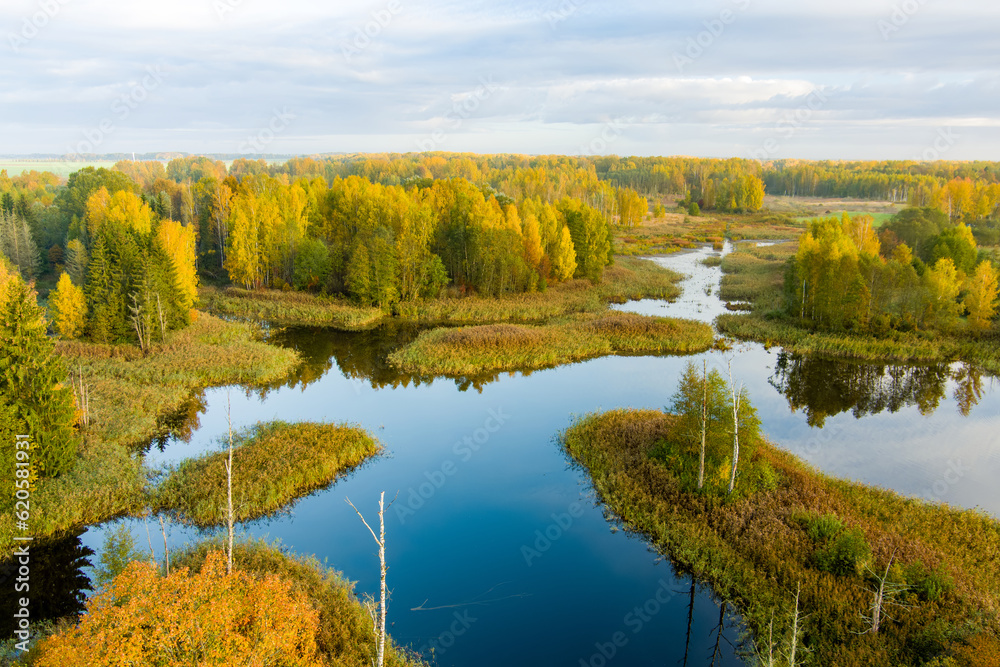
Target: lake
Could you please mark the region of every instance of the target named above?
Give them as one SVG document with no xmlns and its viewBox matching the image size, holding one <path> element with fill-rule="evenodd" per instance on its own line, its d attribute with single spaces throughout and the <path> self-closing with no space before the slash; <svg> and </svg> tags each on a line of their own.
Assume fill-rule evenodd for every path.
<svg viewBox="0 0 1000 667">
<path fill-rule="evenodd" d="M 207 390 L 191 412 L 202 411 L 185 425 L 189 441 L 173 437 L 147 455 L 154 464 L 176 462 L 215 448 L 227 429 L 227 401 L 235 428 L 270 419 L 347 421 L 372 431 L 389 452 L 331 487 L 300 501 L 286 514 L 241 527 L 249 535 L 278 539 L 294 552 L 315 555 L 358 583 L 358 592 L 378 593 L 378 562 L 375 542 L 345 500 L 348 496 L 372 521 L 380 491 L 396 501 L 386 513 L 390 632 L 395 639 L 443 665 L 739 665 L 740 618 L 634 534 L 605 513 L 583 473 L 564 454 L 556 437 L 580 414 L 619 407 L 661 408 L 669 403 L 685 363 L 705 359 L 746 384 L 768 437 L 828 473 L 951 504 L 1000 514 L 1000 490 L 994 483 L 1000 468 L 1000 396 L 994 381 L 961 364 L 930 366 L 890 366 L 798 357 L 752 343 L 692 357 L 608 357 L 541 371 L 459 379 L 400 376 L 383 363 L 387 352 L 417 335 L 414 326 L 389 324 L 373 332 L 346 333 L 300 327 L 273 334 L 275 342 L 299 349 L 308 362 L 296 376 L 266 389 L 226 388 Z M 700 263 L 717 252 L 705 248 L 654 260 L 689 276 L 677 302 L 641 301 L 619 307 L 637 312 L 711 320 L 726 309 L 717 297 L 720 270 Z M 199 538 L 197 531 L 169 525 L 172 549 Z M 82 536 L 83 545 L 99 552 L 107 526 L 89 528 Z M 147 545 L 146 527 L 129 520 L 139 545 Z M 157 524 L 152 541 L 158 556 L 163 548 Z"/>
</svg>

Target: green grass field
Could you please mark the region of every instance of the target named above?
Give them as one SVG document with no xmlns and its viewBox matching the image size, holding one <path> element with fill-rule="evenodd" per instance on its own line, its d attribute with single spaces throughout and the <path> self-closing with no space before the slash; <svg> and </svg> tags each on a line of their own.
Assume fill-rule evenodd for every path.
<svg viewBox="0 0 1000 667">
<path fill-rule="evenodd" d="M 875 222 L 875 227 L 880 227 L 892 219 L 894 214 L 886 213 L 874 213 L 863 211 L 847 211 L 848 215 L 852 216 L 869 215 L 873 217 Z M 817 219 L 831 216 L 824 214 L 819 215 L 798 217 L 794 219 L 798 222 L 808 222 Z M 839 216 L 844 212 L 840 211 L 835 211 L 829 215 Z"/>
<path fill-rule="evenodd" d="M 6 170 L 9 177 L 19 176 L 26 171 L 50 172 L 64 179 L 72 173 L 89 166 L 110 168 L 114 166 L 115 161 L 70 161 L 48 160 L 24 160 L 0 159 L 0 170 Z"/>
</svg>

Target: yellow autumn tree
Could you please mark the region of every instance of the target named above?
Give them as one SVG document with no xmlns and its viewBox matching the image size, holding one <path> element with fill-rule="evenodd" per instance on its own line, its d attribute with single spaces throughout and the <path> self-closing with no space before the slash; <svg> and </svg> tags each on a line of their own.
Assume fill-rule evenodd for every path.
<svg viewBox="0 0 1000 667">
<path fill-rule="evenodd" d="M 68 273 L 63 272 L 60 277 L 56 288 L 49 297 L 50 306 L 53 310 L 55 327 L 58 333 L 65 339 L 74 339 L 79 337 L 85 329 L 87 309 L 85 296 L 82 287 L 74 285 Z"/>
<path fill-rule="evenodd" d="M 537 269 L 541 264 L 544 256 L 544 252 L 538 219 L 534 214 L 529 213 L 522 218 L 523 239 L 525 255 L 525 259 L 532 268 Z"/>
<path fill-rule="evenodd" d="M 570 231 L 567 226 L 563 226 L 552 258 L 552 272 L 554 280 L 559 282 L 571 279 L 576 272 L 577 264 L 575 250 Z"/>
<path fill-rule="evenodd" d="M 927 269 L 924 276 L 925 298 L 925 321 L 929 326 L 943 330 L 952 328 L 959 315 L 960 307 L 957 300 L 962 284 L 957 270 L 953 261 L 949 258 L 942 258 L 937 261 L 933 267 Z"/>
<path fill-rule="evenodd" d="M 122 228 L 131 230 L 144 234 L 150 233 L 154 216 L 152 209 L 135 193 L 127 191 L 119 191 L 111 196 L 103 186 L 90 195 L 87 201 L 85 209 L 85 218 L 88 232 L 92 238 L 96 235 L 99 229 L 106 223 L 115 223 Z"/>
<path fill-rule="evenodd" d="M 194 226 L 185 226 L 178 222 L 168 219 L 163 219 L 159 225 L 157 233 L 157 239 L 169 257 L 175 278 L 174 288 L 179 296 L 178 303 L 186 312 L 192 309 L 197 298 L 198 279 L 196 265 L 196 243 Z"/>
<path fill-rule="evenodd" d="M 272 575 L 260 580 L 238 570 L 227 576 L 225 556 L 219 551 L 209 554 L 201 571 L 192 575 L 186 567 L 163 578 L 150 563 L 134 561 L 105 590 L 91 598 L 78 625 L 65 629 L 40 642 L 37 667 L 72 667 L 148 665 L 181 665 L 218 666 L 239 665 L 295 667 L 319 667 L 324 664 L 317 647 L 319 613 L 302 593 L 294 593 L 289 582 Z"/>
<path fill-rule="evenodd" d="M 969 326 L 975 332 L 981 332 L 990 326 L 991 322 L 997 311 L 998 291 L 998 272 L 988 260 L 979 263 L 974 272 L 968 279 L 966 283 L 967 294 L 964 302 L 965 308 L 969 311 L 968 320 Z"/>
</svg>

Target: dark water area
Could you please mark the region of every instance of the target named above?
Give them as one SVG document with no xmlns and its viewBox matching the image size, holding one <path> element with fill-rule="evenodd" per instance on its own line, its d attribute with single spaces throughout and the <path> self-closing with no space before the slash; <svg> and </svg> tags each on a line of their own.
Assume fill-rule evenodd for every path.
<svg viewBox="0 0 1000 667">
<path fill-rule="evenodd" d="M 443 665 L 740 665 L 741 620 L 706 588 L 679 572 L 641 537 L 623 528 L 594 494 L 587 476 L 562 451 L 557 437 L 578 415 L 620 407 L 662 408 L 669 403 L 685 364 L 702 360 L 724 370 L 731 359 L 734 377 L 746 383 L 767 437 L 830 474 L 999 515 L 1000 491 L 994 481 L 1000 471 L 1000 396 L 994 381 L 961 364 L 934 366 L 877 365 L 802 357 L 752 344 L 692 357 L 607 357 L 541 371 L 476 378 L 426 378 L 399 374 L 384 362 L 388 353 L 418 335 L 418 326 L 393 323 L 370 332 L 344 333 L 308 327 L 274 331 L 272 341 L 297 349 L 307 362 L 291 377 L 267 387 L 210 389 L 197 397 L 169 423 L 171 431 L 146 456 L 151 465 L 169 464 L 216 449 L 227 428 L 227 401 L 236 428 L 271 419 L 352 422 L 372 431 L 389 451 L 334 486 L 301 499 L 286 514 L 240 527 L 248 535 L 277 540 L 296 553 L 317 555 L 357 584 L 358 592 L 378 592 L 378 562 L 373 539 L 344 500 L 348 497 L 371 519 L 381 490 L 397 500 L 386 516 L 391 632 L 395 639 Z M 623 305 L 623 309 L 710 321 L 726 309 L 717 297 L 720 270 L 700 263 L 714 251 L 706 249 L 655 260 L 689 275 L 678 302 L 643 301 Z M 197 531 L 174 525 L 168 527 L 171 550 L 202 538 Z M 87 529 L 82 544 L 99 552 L 109 525 Z M 127 519 L 139 544 L 147 544 L 143 522 Z"/>
<path fill-rule="evenodd" d="M 80 540 L 83 530 L 58 539 L 20 543 L 15 546 L 15 554 L 26 546 L 28 555 L 0 562 L 0 608 L 5 611 L 0 617 L 0 637 L 12 637 L 17 628 L 14 613 L 22 608 L 19 599 L 26 598 L 30 601 L 27 608 L 32 626 L 42 621 L 53 621 L 83 612 L 87 594 L 92 590 L 88 570 L 95 561 L 93 551 Z"/>
</svg>

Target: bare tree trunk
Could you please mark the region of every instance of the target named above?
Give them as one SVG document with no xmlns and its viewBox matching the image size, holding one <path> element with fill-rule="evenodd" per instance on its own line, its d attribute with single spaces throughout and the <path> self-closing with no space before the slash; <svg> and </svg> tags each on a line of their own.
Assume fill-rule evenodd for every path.
<svg viewBox="0 0 1000 667">
<path fill-rule="evenodd" d="M 705 456 L 706 452 L 707 409 L 707 360 L 703 360 L 703 398 L 701 420 L 701 444 L 699 466 L 699 475 L 698 488 L 702 489 L 704 482 Z"/>
<path fill-rule="evenodd" d="M 731 359 L 729 365 L 729 377 L 730 391 L 732 396 L 733 414 L 733 433 L 734 439 L 731 478 L 728 491 L 730 493 L 734 491 L 739 459 L 739 412 L 743 391 L 743 387 L 741 383 L 738 393 L 732 378 Z"/>
<path fill-rule="evenodd" d="M 789 667 L 797 667 L 797 660 L 796 656 L 798 648 L 798 643 L 800 631 L 799 628 L 800 618 L 799 603 L 801 587 L 801 583 L 799 583 L 797 589 L 795 600 L 795 607 L 792 626 L 788 657 Z"/>
<path fill-rule="evenodd" d="M 158 518 L 161 526 L 161 530 L 163 535 L 165 554 L 165 573 L 168 577 L 170 573 L 169 550 L 168 551 L 167 537 L 164 521 L 161 514 Z"/>
<path fill-rule="evenodd" d="M 162 306 L 160 296 L 157 292 L 157 305 L 158 315 L 161 337 L 161 344 L 165 339 L 165 326 Z"/>
<path fill-rule="evenodd" d="M 379 611 L 376 615 L 372 609 L 372 614 L 377 645 L 377 655 L 375 663 L 375 667 L 383 667 L 385 650 L 386 637 L 387 593 L 386 581 L 387 569 L 385 557 L 384 497 L 384 491 L 380 493 L 379 510 L 380 531 L 378 536 L 359 511 L 348 498 L 346 502 L 354 509 L 364 524 L 369 530 L 379 547 L 380 571 L 380 598 Z"/>
<path fill-rule="evenodd" d="M 151 559 L 154 564 L 156 563 L 155 552 L 153 548 L 151 540 L 151 536 L 146 519 L 146 515 L 144 515 L 143 518 L 145 530 L 146 530 L 148 543 L 151 555 Z"/>
<path fill-rule="evenodd" d="M 227 574 L 232 574 L 233 560 L 234 532 L 234 518 L 232 488 L 233 448 L 233 438 L 231 412 L 231 398 L 227 392 L 228 441 L 228 458 L 226 462 L 227 484 L 227 518 L 228 540 Z"/>
</svg>

